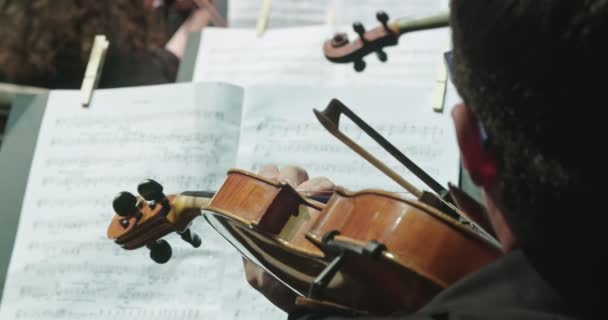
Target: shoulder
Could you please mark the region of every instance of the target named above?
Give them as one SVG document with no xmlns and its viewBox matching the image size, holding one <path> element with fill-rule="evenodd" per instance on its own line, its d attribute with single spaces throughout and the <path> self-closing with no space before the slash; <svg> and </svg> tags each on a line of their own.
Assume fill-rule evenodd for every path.
<svg viewBox="0 0 608 320">
<path fill-rule="evenodd" d="M 399 315 L 379 317 L 370 316 L 354 317 L 349 317 L 327 314 L 317 313 L 313 313 L 294 315 L 290 315 L 287 320 L 485 320 L 489 319 L 496 320 L 511 320 L 515 319 L 522 320 L 577 320 L 578 318 L 562 314 L 557 314 L 550 312 L 544 312 L 540 310 L 534 310 L 522 308 L 506 309 L 493 306 L 486 306 L 477 308 L 466 308 L 462 310 L 454 309 L 449 311 L 433 312 L 423 314 L 419 313 L 407 315 Z"/>
<path fill-rule="evenodd" d="M 100 81 L 100 88 L 104 88 L 134 86 L 151 85 L 168 83 L 172 83 L 176 81 L 179 64 L 179 59 L 170 52 L 161 48 L 143 52 L 128 52 L 120 48 L 110 48 Z"/>
<path fill-rule="evenodd" d="M 438 295 L 419 312 L 430 315 L 441 314 L 448 314 L 450 319 L 535 319 L 539 320 L 550 319 L 575 319 L 573 309 L 536 271 L 522 252 L 517 250 L 504 256 L 475 273 L 446 289 Z"/>
<path fill-rule="evenodd" d="M 508 254 L 482 269 L 441 292 L 429 303 L 415 314 L 386 317 L 367 317 L 351 318 L 321 314 L 305 313 L 291 316 L 288 320 L 342 320 L 349 319 L 372 320 L 391 319 L 414 320 L 480 320 L 484 319 L 503 320 L 519 319 L 524 320 L 573 320 L 577 318 L 564 300 L 558 296 L 533 268 L 521 252 L 517 251 Z"/>
</svg>

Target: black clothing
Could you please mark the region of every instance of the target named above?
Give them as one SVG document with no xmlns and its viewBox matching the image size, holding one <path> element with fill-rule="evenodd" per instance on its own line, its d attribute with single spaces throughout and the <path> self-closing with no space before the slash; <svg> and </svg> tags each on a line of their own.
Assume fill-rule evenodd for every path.
<svg viewBox="0 0 608 320">
<path fill-rule="evenodd" d="M 111 88 L 133 86 L 152 85 L 157 84 L 172 83 L 176 81 L 177 74 L 179 63 L 179 59 L 172 53 L 163 49 L 159 49 L 151 53 L 131 54 L 124 52 L 108 51 L 107 64 L 102 72 L 99 84 L 99 88 Z"/>
<path fill-rule="evenodd" d="M 384 319 L 422 320 L 459 320 L 463 319 L 478 320 L 486 319 L 499 320 L 537 320 L 580 319 L 570 311 L 568 305 L 540 276 L 534 269 L 521 251 L 517 250 L 508 254 L 472 275 L 456 283 L 442 292 L 416 314 L 408 315 L 398 315 L 390 317 L 362 317 L 356 318 L 361 320 Z M 317 319 L 330 320 L 347 319 L 338 317 L 304 312 L 290 315 L 289 319 L 308 320 Z"/>
<path fill-rule="evenodd" d="M 158 49 L 153 52 L 136 53 L 114 46 L 110 43 L 99 82 L 98 88 L 111 88 L 171 83 L 176 81 L 179 59 L 172 53 L 163 49 Z M 78 57 L 62 56 L 55 67 L 58 72 L 36 79 L 30 79 L 26 82 L 16 83 L 17 84 L 52 89 L 80 89 L 86 68 L 86 64 L 80 63 Z M 9 79 L 4 79 L 0 71 L 0 82 L 13 82 Z"/>
</svg>

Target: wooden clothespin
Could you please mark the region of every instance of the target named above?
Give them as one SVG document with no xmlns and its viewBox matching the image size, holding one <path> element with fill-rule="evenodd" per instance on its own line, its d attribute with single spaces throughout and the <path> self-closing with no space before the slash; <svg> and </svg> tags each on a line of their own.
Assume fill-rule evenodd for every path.
<svg viewBox="0 0 608 320">
<path fill-rule="evenodd" d="M 329 4 L 326 10 L 325 22 L 327 26 L 331 27 L 335 25 L 335 21 L 336 11 L 335 7 L 332 3 L 330 6 Z"/>
<path fill-rule="evenodd" d="M 270 14 L 271 4 L 271 0 L 263 0 L 263 2 L 259 17 L 258 16 L 257 27 L 257 37 L 261 37 L 267 28 L 269 18 Z"/>
<path fill-rule="evenodd" d="M 225 19 L 219 13 L 217 9 L 212 2 L 213 1 L 207 0 L 195 0 L 196 5 L 200 8 L 208 11 L 209 12 L 212 23 L 217 27 L 227 27 L 227 23 Z"/>
<path fill-rule="evenodd" d="M 442 113 L 444 108 L 448 76 L 446 64 L 444 58 L 444 54 L 442 53 L 439 64 L 436 80 L 435 86 L 435 90 L 433 94 L 433 100 L 432 104 L 434 112 Z"/>
<path fill-rule="evenodd" d="M 109 46 L 109 42 L 106 39 L 105 35 L 96 35 L 94 41 L 86 70 L 81 87 L 81 105 L 84 107 L 89 107 L 93 92 L 96 88 L 102 71 L 105 60 L 105 57 Z"/>
</svg>

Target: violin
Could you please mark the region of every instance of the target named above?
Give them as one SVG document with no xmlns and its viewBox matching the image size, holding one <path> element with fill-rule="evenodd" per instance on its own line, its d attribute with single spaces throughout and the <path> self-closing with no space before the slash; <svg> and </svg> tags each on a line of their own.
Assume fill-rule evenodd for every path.
<svg viewBox="0 0 608 320">
<path fill-rule="evenodd" d="M 395 312 L 412 312 L 420 308 L 444 288 L 498 258 L 501 254 L 501 248 L 475 229 L 424 203 L 384 191 L 371 189 L 353 192 L 339 186 L 329 197 L 319 198 L 307 197 L 286 183 L 273 181 L 243 170 L 233 169 L 228 172 L 225 181 L 216 193 L 186 192 L 175 195 L 164 195 L 162 185 L 147 179 L 138 186 L 139 197 L 123 192 L 117 195 L 113 203 L 116 214 L 108 227 L 107 236 L 123 248 L 130 250 L 146 246 L 151 250 L 151 257 L 164 261 L 170 249 L 162 237 L 172 232 L 184 233 L 192 221 L 201 215 L 246 258 L 257 264 L 307 301 L 358 314 L 385 315 Z"/>
<path fill-rule="evenodd" d="M 366 65 L 363 57 L 375 52 L 378 58 L 382 62 L 386 62 L 388 57 L 383 48 L 397 45 L 400 36 L 406 33 L 414 31 L 445 27 L 449 25 L 449 14 L 442 14 L 416 19 L 400 19 L 388 24 L 389 17 L 385 12 L 379 11 L 376 16 L 377 19 L 382 25 L 368 31 L 367 32 L 362 23 L 358 22 L 353 23 L 353 29 L 358 34 L 359 38 L 353 41 L 349 41 L 348 36 L 344 33 L 336 33 L 331 39 L 324 42 L 323 49 L 324 54 L 327 59 L 335 63 L 354 63 L 354 69 L 358 72 L 364 71 Z"/>
</svg>

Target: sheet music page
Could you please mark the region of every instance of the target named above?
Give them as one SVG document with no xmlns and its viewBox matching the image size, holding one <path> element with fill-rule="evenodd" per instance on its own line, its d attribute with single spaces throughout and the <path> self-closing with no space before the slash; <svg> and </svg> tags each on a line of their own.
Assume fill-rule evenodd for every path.
<svg viewBox="0 0 608 320">
<path fill-rule="evenodd" d="M 433 88 L 410 87 L 398 88 L 385 88 L 381 87 L 360 89 L 342 88 L 274 87 L 252 87 L 246 91 L 244 110 L 237 164 L 242 168 L 256 171 L 261 165 L 271 162 L 278 165 L 293 164 L 299 165 L 308 170 L 310 177 L 326 176 L 337 184 L 353 190 L 364 188 L 378 188 L 399 192 L 404 190 L 373 166 L 328 132 L 319 122 L 313 113 L 313 109 L 324 110 L 331 99 L 336 98 L 341 101 L 441 184 L 447 187 L 447 182 L 458 183 L 459 163 L 459 154 L 450 115 L 434 112 L 431 107 Z M 420 189 L 430 190 L 377 144 L 344 116 L 340 117 L 340 127 L 343 132 Z"/>
<path fill-rule="evenodd" d="M 316 25 L 325 23 L 326 16 L 328 12 L 332 7 L 332 1 L 322 0 L 271 0 L 270 18 L 268 20 L 268 28 L 279 28 L 293 26 L 297 26 Z M 230 28 L 255 28 L 265 0 L 230 0 L 228 3 L 228 24 Z"/>
<path fill-rule="evenodd" d="M 361 21 L 366 24 L 376 22 L 375 13 L 380 10 L 387 12 L 392 18 L 419 16 L 435 13 L 441 6 L 441 1 L 437 0 L 376 0 L 372 1 L 360 0 L 272 0 L 270 13 L 268 21 L 268 28 L 276 28 L 330 24 L 344 24 L 349 25 L 356 21 Z M 229 0 L 228 5 L 228 22 L 230 27 L 243 28 L 255 28 L 262 8 L 263 0 L 254 1 L 248 0 Z"/>
<path fill-rule="evenodd" d="M 272 84 L 321 86 L 334 85 L 345 85 L 353 87 L 378 86 L 426 86 L 428 81 L 435 82 L 442 55 L 449 45 L 449 34 L 447 28 L 414 32 L 401 37 L 397 46 L 388 47 L 384 50 L 388 55 L 388 62 L 382 64 L 374 54 L 365 57 L 367 68 L 362 72 L 355 72 L 351 64 L 335 64 L 325 58 L 322 51 L 323 42 L 332 36 L 333 32 L 327 27 L 301 27 L 269 30 L 260 38 L 256 37 L 255 30 L 247 29 L 217 28 L 206 28 L 203 32 L 194 74 L 194 81 L 221 81 L 244 86 Z"/>
<path fill-rule="evenodd" d="M 215 190 L 222 182 L 228 169 L 234 166 L 241 118 L 242 89 L 222 84 L 179 84 L 173 85 L 104 90 L 96 90 L 90 109 L 79 106 L 79 91 L 55 91 L 51 93 L 40 131 L 21 214 L 19 226 L 0 309 L 0 320 L 35 319 L 123 319 L 127 320 L 178 319 L 281 319 L 285 316 L 247 284 L 243 273 L 240 255 L 200 217 L 190 228 L 202 237 L 202 245 L 197 250 L 174 234 L 166 237 L 173 248 L 173 258 L 162 266 L 149 259 L 149 250 L 145 248 L 129 251 L 122 249 L 106 237 L 106 231 L 113 215 L 112 200 L 117 193 L 124 190 L 136 194 L 137 184 L 145 178 L 152 178 L 163 184 L 166 195 L 189 190 Z"/>
<path fill-rule="evenodd" d="M 335 13 L 335 19 L 332 25 L 352 25 L 353 22 L 360 21 L 370 28 L 378 24 L 376 17 L 376 12 L 381 11 L 386 12 L 391 20 L 402 18 L 412 18 L 435 14 L 442 9 L 441 0 L 376 0 L 372 1 L 360 0 L 336 0 L 332 2 Z"/>
</svg>

